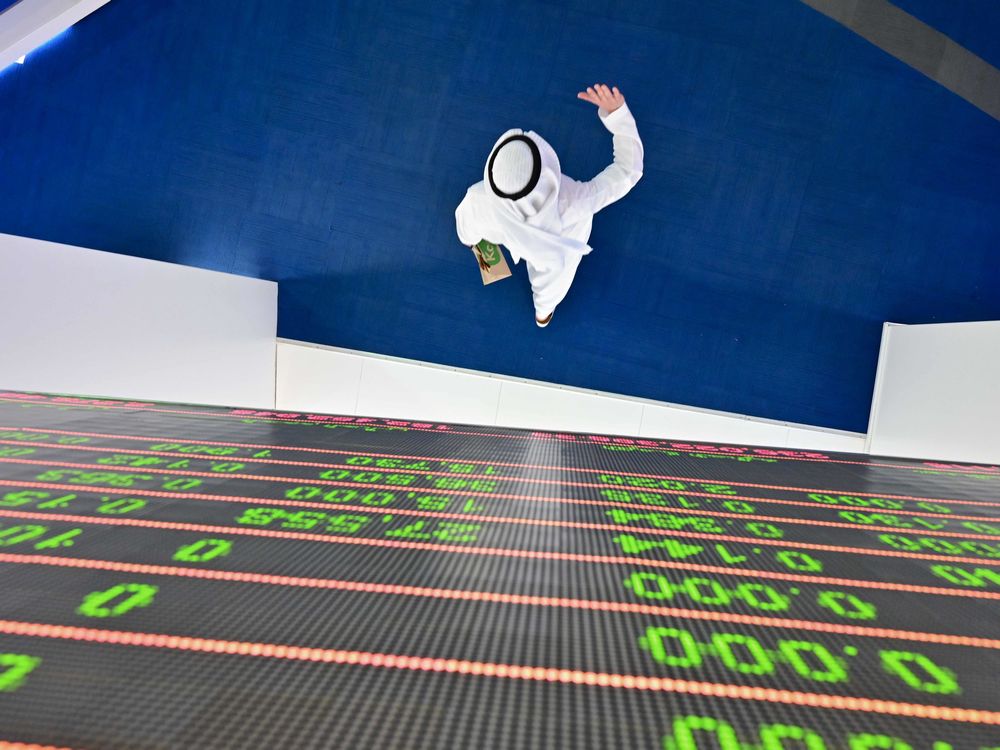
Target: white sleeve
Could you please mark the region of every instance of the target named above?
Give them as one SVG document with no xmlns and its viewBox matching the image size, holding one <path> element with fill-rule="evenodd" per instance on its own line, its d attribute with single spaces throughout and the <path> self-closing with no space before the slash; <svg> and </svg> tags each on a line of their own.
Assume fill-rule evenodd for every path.
<svg viewBox="0 0 1000 750">
<path fill-rule="evenodd" d="M 455 211 L 456 225 L 456 230 L 461 243 L 468 247 L 479 243 L 486 236 L 486 229 L 482 214 L 481 197 L 482 183 L 478 183 L 469 188 L 464 198 Z"/>
<path fill-rule="evenodd" d="M 588 182 L 573 182 L 573 200 L 575 209 L 587 209 L 592 215 L 627 194 L 642 176 L 643 164 L 643 149 L 634 118 L 627 105 L 623 105 L 611 114 L 600 108 L 599 116 L 603 124 L 613 134 L 613 163 Z"/>
</svg>

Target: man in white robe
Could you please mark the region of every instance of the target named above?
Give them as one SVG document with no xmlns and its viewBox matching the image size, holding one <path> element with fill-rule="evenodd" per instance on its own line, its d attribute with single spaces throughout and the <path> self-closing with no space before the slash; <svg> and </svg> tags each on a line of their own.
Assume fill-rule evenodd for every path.
<svg viewBox="0 0 1000 750">
<path fill-rule="evenodd" d="M 471 248 L 483 239 L 508 247 L 515 264 L 524 258 L 532 288 L 536 322 L 541 327 L 548 325 L 556 307 L 568 293 L 581 258 L 593 250 L 588 244 L 594 214 L 629 192 L 642 176 L 643 150 L 634 119 L 617 87 L 596 84 L 577 94 L 579 98 L 597 105 L 600 120 L 613 136 L 614 162 L 590 181 L 580 182 L 562 174 L 557 156 L 551 146 L 535 132 L 516 129 L 505 132 L 494 146 L 484 170 L 484 180 L 470 187 L 456 211 L 456 226 L 460 241 Z"/>
</svg>

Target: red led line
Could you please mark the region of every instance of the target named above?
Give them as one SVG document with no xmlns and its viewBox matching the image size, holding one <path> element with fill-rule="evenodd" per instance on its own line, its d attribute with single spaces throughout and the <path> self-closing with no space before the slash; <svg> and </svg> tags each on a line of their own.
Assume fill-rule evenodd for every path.
<svg viewBox="0 0 1000 750">
<path fill-rule="evenodd" d="M 748 615 L 626 602 L 512 594 L 485 591 L 449 589 L 307 577 L 289 576 L 200 568 L 131 563 L 94 559 L 0 553 L 0 563 L 40 565 L 79 569 L 110 571 L 133 574 L 177 577 L 300 588 L 313 588 L 395 596 L 493 603 L 497 604 L 557 608 L 703 620 L 761 627 L 785 628 L 853 636 L 896 639 L 975 648 L 1000 649 L 1000 639 L 841 624 L 797 619 Z"/>
<path fill-rule="evenodd" d="M 934 594 L 983 599 L 1000 600 L 1000 593 L 950 589 L 922 585 L 794 574 L 743 568 L 687 563 L 647 558 L 634 558 L 619 556 L 468 546 L 359 537 L 349 537 L 276 530 L 125 518 L 100 518 L 85 516 L 0 510 L 0 517 L 105 525 L 125 526 L 216 534 L 225 534 L 376 547 L 514 558 L 664 568 L 728 575 L 740 575 L 786 581 L 890 590 L 919 594 Z M 957 558 L 938 558 L 952 561 Z"/>
<path fill-rule="evenodd" d="M 713 482 L 703 477 L 692 477 L 631 472 L 615 469 L 596 469 L 580 467 L 493 461 L 477 459 L 433 457 L 305 447 L 233 442 L 183 438 L 170 438 L 37 428 L 0 426 L 0 430 L 61 434 L 88 437 L 145 441 L 194 443 L 204 445 L 273 450 L 281 450 L 340 455 L 363 455 L 372 457 L 430 461 L 444 461 L 495 465 L 515 468 L 592 473 L 612 473 L 626 476 L 692 482 Z M 847 494 L 866 497 L 973 505 L 1000 508 L 1000 502 L 967 500 L 890 494 L 878 494 L 853 490 L 814 488 L 733 481 L 726 480 L 725 484 L 733 486 L 813 493 Z M 245 460 L 241 457 L 216 457 L 224 460 Z M 21 441 L 13 441 L 18 445 L 32 445 Z M 192 454 L 183 454 L 186 458 L 199 457 Z M 632 488 L 637 491 L 651 488 Z M 726 496 L 732 498 L 740 498 L 743 496 Z M 748 497 L 749 500 L 764 500 Z M 875 464 L 861 464 L 869 467 Z"/>
<path fill-rule="evenodd" d="M 37 744 L 6 741 L 0 740 L 0 750 L 72 750 L 69 748 Z"/>
<path fill-rule="evenodd" d="M 292 423 L 314 425 L 332 423 L 297 419 L 283 419 L 275 417 L 260 416 L 256 417 L 244 414 L 226 414 L 200 411 L 156 408 L 141 406 L 126 406 L 41 402 L 29 402 L 19 399 L 0 397 L 0 401 L 15 403 L 34 403 L 38 405 L 67 406 L 82 408 L 133 411 L 142 411 L 221 418 L 234 418 L 242 421 L 249 420 L 279 423 Z M 931 470 L 921 466 L 901 465 L 827 458 L 818 458 L 783 456 L 766 456 L 760 455 L 755 457 L 772 459 L 853 465 L 872 467 L 913 470 Z M 528 434 L 518 435 L 450 430 L 439 430 L 406 426 L 406 430 L 452 435 L 464 435 L 476 437 L 492 437 L 506 439 L 519 439 L 548 441 L 550 438 Z M 703 453 L 707 451 L 662 446 L 650 448 L 654 450 L 675 451 L 683 453 Z M 976 469 L 949 469 L 956 472 L 974 474 L 984 472 Z M 372 425 L 376 427 L 392 427 L 389 425 Z M 587 445 L 599 445 L 599 443 L 580 443 Z M 611 437 L 608 444 L 612 444 L 615 438 Z M 723 454 L 727 455 L 745 455 L 743 454 Z M 346 425 L 351 423 L 338 423 Z"/>
<path fill-rule="evenodd" d="M 457 659 L 448 659 L 255 642 L 237 641 L 4 620 L 0 620 L 0 633 L 22 636 L 193 652 L 223 654 L 313 662 L 353 665 L 420 672 L 461 674 L 549 683 L 606 687 L 621 689 L 698 695 L 790 705 L 885 714 L 977 724 L 1000 725 L 1000 712 L 835 695 L 670 678 L 505 664 Z"/>
<path fill-rule="evenodd" d="M 203 472 L 142 467 L 142 472 L 195 477 L 240 479 L 251 481 L 305 483 L 340 488 L 363 488 L 396 492 L 408 492 L 408 486 L 319 479 L 232 473 Z M 661 512 L 746 520 L 759 520 L 825 528 L 840 528 L 858 531 L 901 533 L 901 527 L 869 525 L 788 517 L 681 508 L 662 506 Z M 642 527 L 562 521 L 556 521 L 449 513 L 437 513 L 394 508 L 393 512 L 403 515 L 418 515 L 511 523 L 545 525 L 557 527 L 633 531 Z M 640 509 L 644 512 L 656 512 L 645 506 L 621 502 L 500 493 L 459 492 L 483 499 L 498 499 L 565 504 L 625 507 L 634 510 Z M 0 463 L 92 469 L 114 472 L 123 469 L 94 464 L 0 457 Z M 934 531 L 935 536 L 988 541 L 998 541 L 997 535 L 952 531 Z M 694 536 L 708 538 L 712 536 L 689 532 L 649 529 L 649 533 L 672 535 Z M 453 496 L 458 490 L 431 488 L 416 488 L 415 492 Z M 263 502 L 290 505 L 300 504 L 294 501 L 254 498 Z M 197 493 L 199 499 L 227 498 L 232 503 L 231 496 Z M 759 541 L 754 537 L 729 537 L 728 541 Z M 805 548 L 833 550 L 827 545 L 810 546 L 808 542 L 800 544 Z M 132 488 L 135 494 L 144 494 L 144 490 Z M 104 491 L 87 486 L 87 491 Z M 705 496 L 705 493 L 684 493 L 692 495 Z M 856 548 L 838 547 L 837 551 Z M 314 504 L 309 507 L 330 507 Z M 238 502 L 245 502 L 246 498 L 240 497 Z M 710 498 L 721 497 L 709 493 Z M 718 539 L 727 538 L 717 534 Z"/>
<path fill-rule="evenodd" d="M 939 554 L 832 545 L 692 531 L 662 529 L 611 524 L 493 516 L 393 508 L 367 510 L 369 506 L 339 506 L 316 502 L 248 497 L 160 491 L 136 492 L 127 489 L 36 482 L 25 480 L 7 480 L 4 485 L 87 492 L 103 492 L 126 495 L 141 494 L 150 496 L 237 503 L 252 502 L 259 505 L 276 505 L 321 508 L 328 511 L 331 507 L 347 508 L 352 511 L 391 515 L 395 514 L 432 518 L 455 519 L 488 523 L 505 523 L 535 526 L 623 532 L 730 542 L 838 553 L 939 561 L 961 562 L 977 565 L 1000 565 L 1000 558 L 985 558 L 958 556 L 943 556 Z M 63 514 L 36 514 L 46 518 L 64 518 Z M 22 514 L 22 511 L 0 511 L 0 515 Z M 874 530 L 883 527 L 856 527 L 850 528 Z M 379 488 L 383 485 L 363 485 L 370 488 Z"/>
<path fill-rule="evenodd" d="M 465 473 L 402 468 L 388 469 L 339 463 L 330 463 L 233 456 L 229 457 L 203 456 L 177 452 L 81 445 L 63 445 L 55 443 L 0 440 L 0 445 L 50 448 L 60 450 L 90 451 L 119 454 L 160 456 L 190 460 L 213 460 L 334 469 L 365 471 L 371 468 L 383 473 L 398 472 L 424 475 L 567 486 L 655 493 L 666 496 L 679 495 L 725 500 L 737 500 L 815 508 L 833 512 L 851 510 L 855 512 L 900 515 L 919 515 L 946 519 L 990 522 L 999 520 L 994 516 L 959 515 L 934 512 L 860 507 L 855 510 L 854 506 L 838 506 L 811 501 L 800 501 L 741 495 L 721 495 L 715 493 L 584 482 L 524 477 Z M 530 501 L 556 502 L 570 504 L 610 506 L 629 508 L 643 507 L 633 503 L 562 498 L 552 498 L 523 495 L 514 498 Z M 811 520 L 746 514 L 730 514 L 719 512 L 714 515 L 760 520 L 778 520 L 813 524 Z M 38 464 L 68 466 L 86 466 L 109 470 L 122 471 L 133 467 L 45 462 L 34 461 Z M 259 478 L 255 475 L 201 473 L 196 476 L 231 476 L 241 478 Z M 671 512 L 701 514 L 713 512 L 663 506 L 669 508 Z M 989 535 L 976 536 L 952 532 L 934 532 L 984 539 L 997 538 Z M 462 493 L 506 499 L 511 496 L 483 493 Z M 162 473 L 186 473 L 180 470 L 150 469 Z M 314 481 L 310 478 L 286 478 L 290 481 Z M 15 463 L 31 463 L 27 460 L 5 459 Z M 844 524 L 843 528 L 857 528 L 856 524 Z M 903 527 L 884 527 L 896 530 Z M 996 507 L 1000 504 L 983 503 Z M 351 486 L 370 486 L 360 484 Z"/>
</svg>

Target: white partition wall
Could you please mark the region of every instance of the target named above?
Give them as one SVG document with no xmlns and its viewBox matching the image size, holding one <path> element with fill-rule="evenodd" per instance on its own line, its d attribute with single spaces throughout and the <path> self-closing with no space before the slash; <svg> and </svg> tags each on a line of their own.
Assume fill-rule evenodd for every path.
<svg viewBox="0 0 1000 750">
<path fill-rule="evenodd" d="M 722 442 L 827 451 L 862 452 L 864 435 L 698 409 L 541 382 L 531 381 L 336 348 L 278 339 L 276 409 L 453 422 L 473 424 Z"/>
<path fill-rule="evenodd" d="M 21 0 L 0 12 L 0 70 L 9 65 L 67 29 L 108 2 L 110 0 Z"/>
<path fill-rule="evenodd" d="M 0 329 L 0 388 L 114 397 L 268 408 L 273 408 L 277 303 L 277 285 L 273 282 L 0 234 L 0 294 L 6 319 Z"/>
<path fill-rule="evenodd" d="M 876 455 L 930 458 L 968 462 L 1000 463 L 1000 321 L 944 324 L 912 325 L 885 323 L 868 434 L 868 451 Z"/>
</svg>

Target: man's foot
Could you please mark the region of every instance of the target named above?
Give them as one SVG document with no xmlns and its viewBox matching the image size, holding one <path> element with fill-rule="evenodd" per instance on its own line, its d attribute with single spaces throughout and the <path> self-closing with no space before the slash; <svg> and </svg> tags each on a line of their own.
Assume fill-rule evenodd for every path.
<svg viewBox="0 0 1000 750">
<path fill-rule="evenodd" d="M 547 326 L 551 320 L 553 316 L 554 312 L 553 312 L 543 319 L 536 318 L 536 324 L 538 327 L 543 328 Z"/>
</svg>

